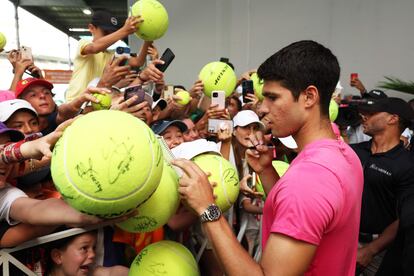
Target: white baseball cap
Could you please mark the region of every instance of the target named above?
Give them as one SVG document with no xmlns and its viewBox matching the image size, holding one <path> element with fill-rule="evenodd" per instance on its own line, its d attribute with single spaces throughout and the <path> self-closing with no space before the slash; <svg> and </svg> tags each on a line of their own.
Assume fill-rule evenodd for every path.
<svg viewBox="0 0 414 276">
<path fill-rule="evenodd" d="M 8 100 L 0 103 L 0 121 L 3 122 L 7 121 L 15 112 L 19 110 L 24 109 L 28 110 L 34 113 L 37 118 L 37 113 L 36 111 L 30 103 L 24 100 L 20 99 L 15 99 L 13 100 Z"/>
<path fill-rule="evenodd" d="M 292 136 L 288 136 L 286 137 L 278 138 L 282 144 L 288 148 L 293 149 L 297 149 L 297 144 L 293 137 Z"/>
<path fill-rule="evenodd" d="M 251 110 L 242 110 L 235 115 L 233 119 L 233 126 L 234 128 L 238 126 L 243 127 L 253 123 L 258 123 L 263 130 L 265 127 L 263 123 L 260 120 L 257 114 Z"/>
<path fill-rule="evenodd" d="M 172 149 L 171 150 L 175 158 L 183 158 L 189 160 L 190 160 L 196 156 L 205 153 L 210 152 L 215 153 L 221 155 L 219 146 L 216 143 L 208 141 L 205 139 L 198 139 L 193 141 L 187 142 L 185 142 Z"/>
<path fill-rule="evenodd" d="M 153 102 L 151 108 L 153 109 L 158 106 L 159 106 L 161 111 L 165 109 L 167 106 L 167 101 L 166 101 L 162 98 L 158 99 L 157 101 Z"/>
</svg>

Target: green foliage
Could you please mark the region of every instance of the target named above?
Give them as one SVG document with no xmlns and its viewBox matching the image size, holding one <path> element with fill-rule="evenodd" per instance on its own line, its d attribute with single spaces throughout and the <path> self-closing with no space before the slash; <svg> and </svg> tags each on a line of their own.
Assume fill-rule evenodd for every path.
<svg viewBox="0 0 414 276">
<path fill-rule="evenodd" d="M 414 82 L 412 81 L 404 81 L 395 77 L 393 77 L 385 76 L 386 81 L 381 81 L 378 85 L 378 87 L 386 89 L 389 89 L 401 92 L 412 94 L 414 95 Z"/>
</svg>

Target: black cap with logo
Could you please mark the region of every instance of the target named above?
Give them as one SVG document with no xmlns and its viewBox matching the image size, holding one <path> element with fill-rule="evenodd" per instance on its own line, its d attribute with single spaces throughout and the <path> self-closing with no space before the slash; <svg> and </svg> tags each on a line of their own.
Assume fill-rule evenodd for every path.
<svg viewBox="0 0 414 276">
<path fill-rule="evenodd" d="M 120 28 L 120 23 L 119 19 L 112 15 L 109 11 L 101 9 L 100 10 L 96 10 L 93 14 L 91 24 L 102 29 L 107 32 L 114 32 Z"/>
<path fill-rule="evenodd" d="M 358 106 L 359 112 L 385 112 L 398 115 L 401 118 L 407 121 L 412 121 L 414 118 L 414 112 L 411 108 L 407 102 L 402 99 L 393 97 L 388 97 L 386 98 L 369 100 L 366 104 L 362 104 Z"/>
</svg>

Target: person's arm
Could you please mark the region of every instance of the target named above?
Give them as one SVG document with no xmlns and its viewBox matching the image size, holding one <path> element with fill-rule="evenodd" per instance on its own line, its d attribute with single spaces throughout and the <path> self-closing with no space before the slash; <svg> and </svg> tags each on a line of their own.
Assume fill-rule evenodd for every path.
<svg viewBox="0 0 414 276">
<path fill-rule="evenodd" d="M 103 221 L 96 217 L 83 214 L 70 207 L 67 203 L 60 199 L 51 198 L 43 200 L 38 200 L 25 197 L 22 197 L 15 200 L 12 204 L 10 210 L 10 217 L 14 220 L 35 225 L 65 225 L 78 226 L 95 224 Z"/>
<path fill-rule="evenodd" d="M 243 208 L 247 213 L 254 214 L 262 214 L 263 212 L 263 208 L 259 206 L 255 205 L 252 203 L 252 199 L 247 197 L 242 200 L 242 204 L 241 204 Z"/>
<path fill-rule="evenodd" d="M 273 233 L 270 235 L 263 252 L 263 257 L 260 264 L 256 263 L 243 248 L 234 235 L 232 230 L 223 216 L 216 221 L 203 223 L 203 228 L 209 240 L 212 245 L 217 258 L 224 270 L 226 275 L 299 275 L 304 274 L 311 262 L 317 247 L 314 245 L 291 238 L 285 235 Z M 212 187 L 208 180 L 207 176 L 197 165 L 190 161 L 182 159 L 173 160 L 173 165 L 177 166 L 183 170 L 183 175 L 180 180 L 179 192 L 181 197 L 186 201 L 187 205 L 195 211 L 200 216 L 214 200 Z"/>
<path fill-rule="evenodd" d="M 3 236 L 0 241 L 0 248 L 7 247 L 13 247 L 17 246 L 22 243 L 28 241 L 37 237 L 49 234 L 54 231 L 56 227 L 52 226 L 38 226 L 22 223 L 10 227 Z"/>
<path fill-rule="evenodd" d="M 149 47 L 151 46 L 153 42 L 151 41 L 144 41 L 144 42 L 141 46 L 140 50 L 137 56 L 135 57 L 131 57 L 129 60 L 129 64 L 134 67 L 140 67 L 144 65 L 146 61 L 146 55 L 147 57 Z"/>
<path fill-rule="evenodd" d="M 152 81 L 157 82 L 164 78 L 164 73 L 159 70 L 155 67 L 155 65 L 164 63 L 164 61 L 160 60 L 155 60 L 139 73 L 138 72 L 138 77 L 129 85 L 131 86 L 143 84 L 148 81 Z"/>
<path fill-rule="evenodd" d="M 86 45 L 81 49 L 80 54 L 83 55 L 90 55 L 98 53 L 104 51 L 113 44 L 117 41 L 122 39 L 127 36 L 134 33 L 138 28 L 139 24 L 143 21 L 140 16 L 136 17 L 130 15 L 125 22 L 124 26 L 118 30 L 112 33 L 102 37 Z"/>
<path fill-rule="evenodd" d="M 167 225 L 174 231 L 182 231 L 187 229 L 192 225 L 197 222 L 198 218 L 195 214 L 182 205 L 180 205 L 177 211 L 168 221 Z"/>
<path fill-rule="evenodd" d="M 250 166 L 259 176 L 266 195 L 267 195 L 275 184 L 280 178 L 280 177 L 272 165 L 273 153 L 268 147 L 263 145 L 262 141 L 252 141 L 253 144 L 259 144 L 253 149 L 248 149 L 246 152 L 248 162 Z"/>
<path fill-rule="evenodd" d="M 88 87 L 86 90 L 70 102 L 63 104 L 58 107 L 58 113 L 56 119 L 56 123 L 59 124 L 78 115 L 81 108 L 84 103 L 88 102 L 99 103 L 99 100 L 92 95 L 94 93 L 103 94 L 110 93 L 110 90 L 103 88 Z"/>
<path fill-rule="evenodd" d="M 25 70 L 29 68 L 29 66 L 33 64 L 33 61 L 29 59 L 22 60 L 20 57 L 20 54 L 17 54 L 18 56 L 14 63 L 14 75 L 9 90 L 11 91 L 15 91 L 17 86 L 17 83 L 21 80 L 22 80 Z"/>
<path fill-rule="evenodd" d="M 357 88 L 359 91 L 362 97 L 367 91 L 365 87 L 359 78 L 355 78 L 350 81 L 350 86 L 353 87 Z"/>
<path fill-rule="evenodd" d="M 396 220 L 385 228 L 383 232 L 380 234 L 378 238 L 367 244 L 361 248 L 358 248 L 357 257 L 357 263 L 362 266 L 367 267 L 374 257 L 376 255 L 382 251 L 386 248 L 392 243 L 396 236 L 398 229 L 399 224 L 399 220 Z"/>
<path fill-rule="evenodd" d="M 189 91 L 191 97 L 190 106 L 190 112 L 194 112 L 198 107 L 199 102 L 202 97 L 204 89 L 204 85 L 202 81 L 203 80 L 197 80 L 193 85 Z"/>
<path fill-rule="evenodd" d="M 211 244 L 219 262 L 226 275 L 235 275 L 239 276 L 246 275 L 250 276 L 261 275 L 281 275 L 285 276 L 292 275 L 303 275 L 309 266 L 315 253 L 316 249 L 314 245 L 296 240 L 284 235 L 272 233 L 269 238 L 263 252 L 263 256 L 260 263 L 256 263 L 238 241 L 223 216 L 217 221 L 204 223 L 203 227 Z"/>
<path fill-rule="evenodd" d="M 232 134 L 229 128 L 219 128 L 217 135 L 219 141 L 221 141 L 221 145 L 220 150 L 221 155 L 227 160 L 229 160 L 230 156 L 230 152 L 232 144 L 231 142 Z"/>
</svg>

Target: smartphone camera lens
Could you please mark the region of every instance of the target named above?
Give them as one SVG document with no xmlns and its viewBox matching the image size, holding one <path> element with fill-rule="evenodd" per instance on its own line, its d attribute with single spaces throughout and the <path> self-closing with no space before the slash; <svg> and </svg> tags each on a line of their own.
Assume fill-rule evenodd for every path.
<svg viewBox="0 0 414 276">
<path fill-rule="evenodd" d="M 212 96 L 215 98 L 217 98 L 218 97 L 218 93 L 217 92 L 213 92 Z"/>
<path fill-rule="evenodd" d="M 117 47 L 116 49 L 116 53 L 119 54 L 123 54 L 124 52 L 124 48 L 122 47 Z"/>
</svg>

